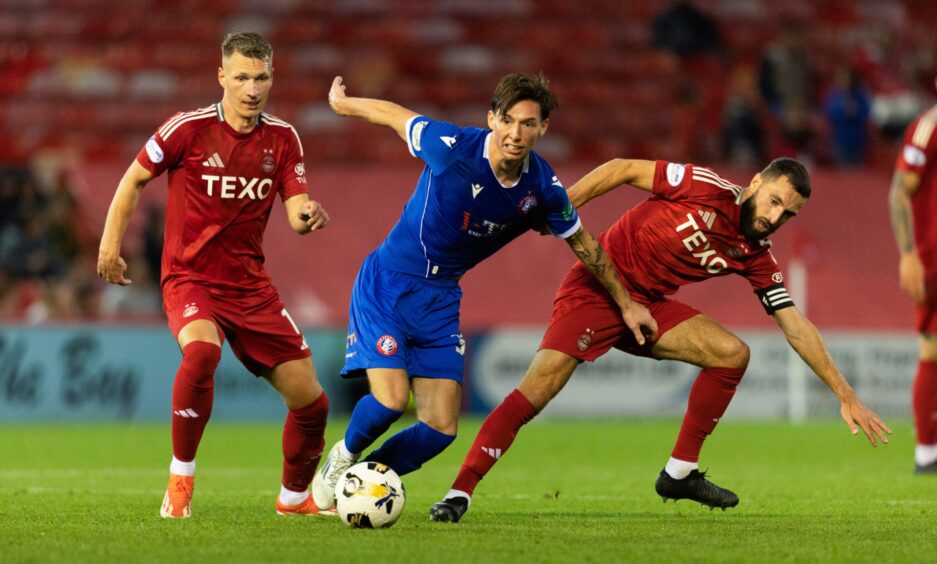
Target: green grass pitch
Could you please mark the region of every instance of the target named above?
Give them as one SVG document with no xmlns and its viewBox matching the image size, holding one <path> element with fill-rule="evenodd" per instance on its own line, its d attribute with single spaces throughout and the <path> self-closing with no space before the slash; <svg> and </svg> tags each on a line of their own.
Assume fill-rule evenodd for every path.
<svg viewBox="0 0 937 564">
<path fill-rule="evenodd" d="M 678 421 L 535 421 L 520 432 L 517 442 L 478 489 L 471 510 L 459 525 L 432 523 L 427 520 L 427 507 L 445 493 L 478 427 L 478 420 L 465 420 L 458 440 L 440 457 L 404 479 L 408 495 L 403 517 L 392 529 L 351 530 L 333 517 L 278 517 L 273 509 L 280 476 L 279 425 L 209 425 L 202 444 L 191 520 L 160 520 L 158 510 L 166 483 L 169 454 L 169 427 L 153 425 L 45 426 L 6 425 L 0 428 L 0 562 L 27 562 L 472 562 L 506 564 L 516 562 L 857 562 L 916 562 L 937 560 L 937 475 L 915 476 L 912 472 L 913 438 L 909 422 L 893 421 L 891 445 L 874 449 L 861 437 L 852 437 L 841 422 L 827 421 L 795 426 L 779 423 L 725 421 L 706 445 L 701 463 L 716 483 L 737 491 L 742 501 L 734 511 L 711 511 L 689 501 L 663 504 L 653 491 L 653 482 L 667 458 L 678 427 Z M 345 422 L 332 421 L 328 433 L 329 445 L 339 436 Z"/>
</svg>

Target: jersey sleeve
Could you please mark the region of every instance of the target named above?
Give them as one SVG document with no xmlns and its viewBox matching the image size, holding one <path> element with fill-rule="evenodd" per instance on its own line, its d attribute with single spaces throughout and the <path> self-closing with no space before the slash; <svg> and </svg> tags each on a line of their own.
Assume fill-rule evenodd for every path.
<svg viewBox="0 0 937 564">
<path fill-rule="evenodd" d="M 163 124 L 150 138 L 136 156 L 137 162 L 151 173 L 155 178 L 167 170 L 178 166 L 181 162 L 184 155 L 185 144 L 182 135 L 177 133 L 171 125 L 182 113 L 177 113 Z M 162 137 L 165 133 L 167 138 Z"/>
<path fill-rule="evenodd" d="M 777 261 L 769 251 L 759 256 L 751 267 L 743 273 L 750 283 L 759 301 L 768 315 L 772 315 L 777 311 L 795 305 L 789 293 L 784 285 L 784 279 Z"/>
<path fill-rule="evenodd" d="M 435 120 L 422 116 L 415 116 L 406 123 L 407 143 L 411 155 L 422 158 L 434 173 L 438 174 L 446 170 L 457 154 L 455 148 L 458 142 L 461 128 L 453 124 Z"/>
<path fill-rule="evenodd" d="M 927 166 L 929 162 L 937 158 L 937 137 L 934 133 L 937 117 L 933 112 L 929 112 L 911 123 L 905 130 L 902 147 L 896 163 L 896 169 L 914 173 L 921 174 Z"/>
<path fill-rule="evenodd" d="M 570 201 L 565 189 L 558 178 L 548 166 L 544 166 L 544 179 L 551 179 L 544 183 L 544 211 L 546 221 L 551 231 L 555 236 L 566 239 L 576 233 L 582 225 L 578 213 Z"/>
<path fill-rule="evenodd" d="M 671 201 L 688 199 L 703 200 L 722 200 L 727 197 L 737 198 L 742 189 L 708 169 L 690 164 L 682 164 L 664 161 L 656 161 L 654 178 L 652 184 L 653 197 Z"/>
<path fill-rule="evenodd" d="M 308 189 L 307 179 L 305 175 L 304 154 L 301 142 L 295 130 L 291 127 L 287 142 L 287 146 L 284 152 L 284 166 L 280 167 L 279 182 L 279 190 L 281 198 L 284 201 L 297 195 L 307 193 Z"/>
<path fill-rule="evenodd" d="M 657 160 L 655 166 L 654 178 L 652 184 L 652 192 L 654 196 L 668 200 L 679 200 L 689 196 L 692 188 L 692 173 L 693 165 Z"/>
</svg>

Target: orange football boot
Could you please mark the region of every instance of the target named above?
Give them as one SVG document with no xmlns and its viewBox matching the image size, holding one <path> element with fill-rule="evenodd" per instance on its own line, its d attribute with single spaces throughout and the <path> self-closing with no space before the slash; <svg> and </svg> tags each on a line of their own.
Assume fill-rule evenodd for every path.
<svg viewBox="0 0 937 564">
<path fill-rule="evenodd" d="M 193 494 L 194 486 L 194 476 L 183 476 L 170 473 L 169 481 L 160 512 L 161 517 L 166 518 L 187 518 L 191 516 L 190 500 Z"/>
<path fill-rule="evenodd" d="M 306 500 L 296 505 L 289 506 L 282 503 L 277 495 L 276 510 L 278 515 L 311 515 L 336 516 L 336 511 L 334 507 L 327 510 L 320 510 L 310 495 Z"/>
</svg>

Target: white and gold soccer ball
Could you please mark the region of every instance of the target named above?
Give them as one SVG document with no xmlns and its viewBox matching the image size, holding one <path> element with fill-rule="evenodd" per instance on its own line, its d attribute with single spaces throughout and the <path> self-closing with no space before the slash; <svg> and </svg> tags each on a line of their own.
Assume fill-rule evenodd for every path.
<svg viewBox="0 0 937 564">
<path fill-rule="evenodd" d="M 387 466 L 376 462 L 362 462 L 352 466 L 341 475 L 336 486 L 336 508 L 338 516 L 352 528 L 383 528 L 392 526 L 401 515 L 405 504 L 405 492 L 401 479 L 394 470 Z"/>
</svg>

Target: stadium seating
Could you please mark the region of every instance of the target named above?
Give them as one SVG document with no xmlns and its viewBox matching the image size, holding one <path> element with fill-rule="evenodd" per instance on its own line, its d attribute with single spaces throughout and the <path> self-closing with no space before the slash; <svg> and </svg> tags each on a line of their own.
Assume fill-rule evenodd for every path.
<svg viewBox="0 0 937 564">
<path fill-rule="evenodd" d="M 385 0 L 363 2 L 268 0 L 181 0 L 121 3 L 118 7 L 104 0 L 9 0 L 0 15 L 0 95 L 4 98 L 2 134 L 16 139 L 20 156 L 44 147 L 69 144 L 91 157 L 125 161 L 166 117 L 176 111 L 202 107 L 220 95 L 214 76 L 220 39 L 227 30 L 249 28 L 268 34 L 276 49 L 277 83 L 268 110 L 299 127 L 302 135 L 313 134 L 321 125 L 318 113 L 333 75 L 345 74 L 351 93 L 389 98 L 409 106 L 448 117 L 474 116 L 476 124 L 483 120 L 484 105 L 497 78 L 512 71 L 544 71 L 551 78 L 562 103 L 552 126 L 553 144 L 544 148 L 549 157 L 573 162 L 600 159 L 624 150 L 641 157 L 674 150 L 682 132 L 673 110 L 681 80 L 689 71 L 715 99 L 701 110 L 710 118 L 697 122 L 717 136 L 721 103 L 719 93 L 728 69 L 699 67 L 700 61 L 683 62 L 651 45 L 650 21 L 670 4 L 665 0 L 626 2 L 611 0 L 502 0 L 437 2 Z M 925 0 L 907 0 L 892 7 L 852 0 L 823 5 L 803 0 L 763 0 L 756 2 L 701 0 L 697 4 L 715 18 L 733 61 L 756 61 L 776 31 L 778 16 L 824 23 L 808 34 L 817 67 L 826 70 L 842 51 L 833 28 L 848 28 L 853 35 L 877 25 L 900 26 L 937 19 Z M 342 160 L 384 162 L 381 149 L 362 148 L 354 155 L 311 149 L 310 161 Z M 353 125 L 339 122 L 326 124 L 331 133 L 352 131 Z"/>
</svg>

